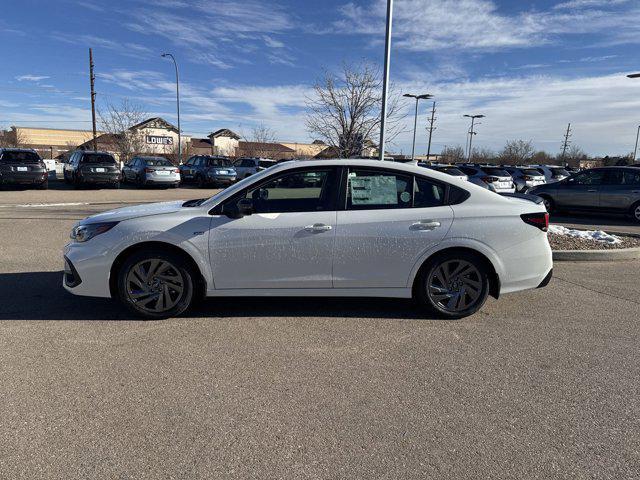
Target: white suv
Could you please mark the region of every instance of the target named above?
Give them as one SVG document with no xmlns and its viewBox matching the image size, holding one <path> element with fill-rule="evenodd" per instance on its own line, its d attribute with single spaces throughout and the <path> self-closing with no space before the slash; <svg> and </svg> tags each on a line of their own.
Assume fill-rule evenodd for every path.
<svg viewBox="0 0 640 480">
<path fill-rule="evenodd" d="M 489 294 L 497 298 L 500 294 L 547 285 L 552 273 L 552 257 L 546 233 L 549 218 L 543 206 L 523 199 L 503 197 L 446 174 L 406 164 L 360 160 L 323 160 L 282 163 L 241 181 L 209 199 L 126 207 L 89 217 L 73 227 L 72 240 L 64 249 L 65 267 L 64 288 L 77 295 L 117 298 L 135 313 L 146 318 L 165 318 L 183 313 L 197 296 L 347 296 L 416 298 L 429 313 L 456 319 L 477 312 Z"/>
</svg>

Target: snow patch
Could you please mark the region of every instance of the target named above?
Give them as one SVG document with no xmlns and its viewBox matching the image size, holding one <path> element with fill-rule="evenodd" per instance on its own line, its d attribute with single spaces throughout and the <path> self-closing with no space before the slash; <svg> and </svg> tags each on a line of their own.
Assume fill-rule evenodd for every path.
<svg viewBox="0 0 640 480">
<path fill-rule="evenodd" d="M 620 238 L 614 235 L 611 235 L 603 231 L 588 231 L 568 228 L 563 226 L 554 225 L 550 225 L 548 229 L 549 233 L 562 236 L 566 236 L 578 238 L 584 240 L 589 240 L 612 244 L 618 244 L 622 242 Z"/>
</svg>

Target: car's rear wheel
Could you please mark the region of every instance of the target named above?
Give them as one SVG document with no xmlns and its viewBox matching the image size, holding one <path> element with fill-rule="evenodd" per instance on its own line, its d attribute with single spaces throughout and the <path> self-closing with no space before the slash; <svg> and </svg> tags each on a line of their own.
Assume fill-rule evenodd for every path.
<svg viewBox="0 0 640 480">
<path fill-rule="evenodd" d="M 180 256 L 172 253 L 158 250 L 134 252 L 124 263 L 118 272 L 118 295 L 121 302 L 131 311 L 137 315 L 147 319 L 161 319 L 177 316 L 184 312 L 191 304 L 193 300 L 196 275 L 191 266 Z"/>
<path fill-rule="evenodd" d="M 44 190 L 48 189 L 49 183 L 48 179 L 46 179 L 46 180 L 39 185 L 38 184 L 38 189 Z"/>
<path fill-rule="evenodd" d="M 541 196 L 544 206 L 548 213 L 550 213 L 550 214 L 554 212 L 556 207 L 554 201 L 549 197 L 545 195 L 546 196 Z"/>
<path fill-rule="evenodd" d="M 634 220 L 636 223 L 640 223 L 640 202 L 638 202 L 632 206 L 631 211 L 631 215 Z"/>
<path fill-rule="evenodd" d="M 441 317 L 453 319 L 461 318 L 471 315 L 476 312 L 485 304 L 489 291 L 489 276 L 485 262 L 479 256 L 466 252 L 450 252 L 436 257 L 429 261 L 422 269 L 418 278 L 415 292 L 417 300 L 432 313 Z"/>
</svg>

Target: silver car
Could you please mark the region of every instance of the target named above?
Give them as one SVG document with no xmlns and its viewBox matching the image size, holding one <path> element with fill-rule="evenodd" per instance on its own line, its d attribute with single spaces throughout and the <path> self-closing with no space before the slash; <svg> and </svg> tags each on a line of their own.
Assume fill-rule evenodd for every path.
<svg viewBox="0 0 640 480">
<path fill-rule="evenodd" d="M 547 183 L 544 174 L 535 168 L 523 167 L 503 167 L 512 177 L 516 188 L 516 192 L 521 193 L 527 193 L 532 188 Z"/>
<path fill-rule="evenodd" d="M 277 164 L 275 160 L 260 158 L 241 158 L 236 160 L 233 165 L 237 174 L 237 179 L 240 180 L 266 169 Z"/>
<path fill-rule="evenodd" d="M 474 183 L 482 183 L 488 186 L 487 188 L 498 193 L 515 193 L 515 187 L 511 175 L 501 167 L 482 165 L 456 165 L 460 170 L 468 176 L 468 180 Z"/>
<path fill-rule="evenodd" d="M 124 182 L 134 183 L 140 186 L 153 185 L 171 186 L 177 188 L 180 183 L 180 174 L 178 168 L 168 160 L 162 157 L 138 156 L 133 158 L 122 167 L 122 178 Z"/>
<path fill-rule="evenodd" d="M 585 211 L 596 212 L 609 212 L 631 215 L 636 222 L 640 223 L 640 167 L 608 167 L 585 170 L 559 182 L 545 184 L 534 188 L 529 192 L 542 198 L 548 211 L 561 210 L 571 212 Z"/>
</svg>

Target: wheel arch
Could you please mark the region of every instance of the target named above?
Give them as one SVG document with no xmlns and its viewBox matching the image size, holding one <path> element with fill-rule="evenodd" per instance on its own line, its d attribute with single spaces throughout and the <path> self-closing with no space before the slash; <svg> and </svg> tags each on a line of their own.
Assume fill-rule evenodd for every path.
<svg viewBox="0 0 640 480">
<path fill-rule="evenodd" d="M 183 258 L 196 273 L 197 278 L 195 283 L 196 290 L 195 294 L 198 296 L 204 296 L 207 288 L 207 282 L 198 264 L 190 254 L 183 249 L 175 245 L 166 242 L 158 241 L 145 241 L 128 247 L 118 254 L 111 266 L 109 276 L 109 289 L 111 297 L 116 299 L 117 290 L 118 272 L 127 258 L 131 255 L 139 251 L 151 249 L 161 249 L 170 252 Z"/>
<path fill-rule="evenodd" d="M 475 255 L 481 259 L 487 269 L 489 277 L 489 294 L 498 300 L 501 288 L 501 281 L 496 269 L 489 257 L 479 250 L 472 247 L 464 246 L 449 246 L 431 253 L 421 262 L 412 279 L 412 291 L 415 297 L 415 291 L 417 287 L 417 283 L 419 278 L 427 264 L 434 258 L 440 255 L 452 253 L 465 253 Z"/>
</svg>

